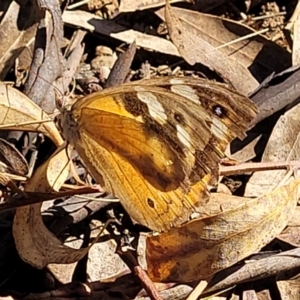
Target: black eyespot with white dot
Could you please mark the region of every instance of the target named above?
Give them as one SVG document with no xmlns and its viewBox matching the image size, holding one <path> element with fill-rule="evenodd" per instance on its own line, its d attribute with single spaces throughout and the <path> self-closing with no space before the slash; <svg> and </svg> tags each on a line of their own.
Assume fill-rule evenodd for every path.
<svg viewBox="0 0 300 300">
<path fill-rule="evenodd" d="M 225 108 L 219 105 L 215 105 L 217 106 L 213 106 L 213 110 L 214 114 L 221 118 L 225 117 L 226 115 L 226 110 L 224 109 Z"/>
</svg>

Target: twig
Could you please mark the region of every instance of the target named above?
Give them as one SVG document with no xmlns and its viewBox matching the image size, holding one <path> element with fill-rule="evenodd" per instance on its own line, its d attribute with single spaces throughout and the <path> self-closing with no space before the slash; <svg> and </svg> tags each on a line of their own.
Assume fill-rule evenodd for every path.
<svg viewBox="0 0 300 300">
<path fill-rule="evenodd" d="M 215 48 L 215 49 L 219 49 L 224 48 L 233 44 L 235 44 L 241 41 L 243 41 L 249 38 L 254 37 L 258 35 L 260 35 L 269 31 L 270 29 L 268 28 L 266 28 L 259 31 L 255 32 L 249 34 L 233 40 L 224 44 L 221 45 Z"/>
<path fill-rule="evenodd" d="M 118 247 L 117 251 L 116 251 L 128 266 L 132 272 L 139 280 L 143 287 L 146 291 L 151 300 L 163 300 L 159 293 L 154 284 L 149 277 L 145 270 L 143 270 L 132 253 L 132 250 L 128 249 L 126 252 L 122 251 L 121 247 Z"/>
<path fill-rule="evenodd" d="M 219 171 L 220 175 L 224 176 L 235 175 L 244 174 L 249 172 L 262 171 L 272 170 L 296 168 L 300 165 L 300 161 L 289 161 L 287 162 L 269 162 L 249 163 L 245 163 L 233 166 L 220 166 L 220 170 Z"/>
<path fill-rule="evenodd" d="M 251 17 L 251 21 L 256 21 L 263 20 L 275 17 L 281 16 L 285 16 L 286 14 L 285 10 L 284 12 L 279 12 L 274 14 L 266 15 L 259 16 L 255 17 Z M 243 22 L 245 21 L 243 20 L 242 20 Z"/>
<path fill-rule="evenodd" d="M 67 9 L 70 10 L 78 7 L 88 3 L 90 0 L 84 0 L 80 1 L 76 3 L 74 3 L 68 6 Z"/>
</svg>

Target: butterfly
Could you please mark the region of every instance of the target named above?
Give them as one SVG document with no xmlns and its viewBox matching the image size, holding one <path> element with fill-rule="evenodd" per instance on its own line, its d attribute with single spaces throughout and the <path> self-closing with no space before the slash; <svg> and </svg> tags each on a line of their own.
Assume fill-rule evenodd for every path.
<svg viewBox="0 0 300 300">
<path fill-rule="evenodd" d="M 91 94 L 80 99 L 71 107 L 63 109 L 61 117 L 61 124 L 64 136 L 75 148 L 89 172 L 99 184 L 103 184 L 108 192 L 117 196 L 125 209 L 135 221 L 153 230 L 161 232 L 187 221 L 192 213 L 209 198 L 209 186 L 216 184 L 218 177 L 218 164 L 228 143 L 237 137 L 243 138 L 248 125 L 257 113 L 257 108 L 249 99 L 223 84 L 187 77 L 167 77 L 137 81 L 110 88 Z"/>
</svg>

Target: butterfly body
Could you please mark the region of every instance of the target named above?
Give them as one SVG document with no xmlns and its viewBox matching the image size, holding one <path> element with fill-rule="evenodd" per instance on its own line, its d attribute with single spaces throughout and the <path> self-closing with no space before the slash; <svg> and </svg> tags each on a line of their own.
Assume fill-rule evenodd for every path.
<svg viewBox="0 0 300 300">
<path fill-rule="evenodd" d="M 91 175 L 110 192 L 118 196 L 123 206 L 136 221 L 156 231 L 162 231 L 187 221 L 191 213 L 208 199 L 208 185 L 216 183 L 218 172 L 218 163 L 228 143 L 237 136 L 242 137 L 247 126 L 256 114 L 256 107 L 249 99 L 229 89 L 224 85 L 209 82 L 201 79 L 185 78 L 162 78 L 133 82 L 92 94 L 79 100 L 69 110 L 62 113 L 62 125 L 64 136 L 75 147 Z"/>
</svg>

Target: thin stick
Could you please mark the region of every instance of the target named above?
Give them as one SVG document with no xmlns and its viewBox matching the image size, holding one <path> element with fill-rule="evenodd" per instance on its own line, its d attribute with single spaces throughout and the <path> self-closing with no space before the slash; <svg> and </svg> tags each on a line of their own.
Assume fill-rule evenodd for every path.
<svg viewBox="0 0 300 300">
<path fill-rule="evenodd" d="M 21 127 L 27 125 L 39 124 L 49 122 L 53 122 L 53 119 L 45 119 L 43 120 L 31 121 L 19 123 L 15 123 L 7 124 L 0 125 L 0 129 L 11 129 L 11 127 L 14 127 L 17 131 L 17 127 Z"/>
<path fill-rule="evenodd" d="M 66 8 L 69 10 L 73 9 L 88 3 L 90 0 L 83 0 L 81 1 L 80 1 L 76 3 L 70 5 Z"/>
<path fill-rule="evenodd" d="M 125 263 L 127 264 L 131 271 L 139 280 L 141 284 L 147 293 L 151 300 L 163 300 L 154 284 L 146 272 L 138 263 L 134 255 L 132 250 L 129 250 L 123 251 L 119 245 L 116 252 L 120 255 L 120 256 Z"/>
<path fill-rule="evenodd" d="M 220 49 L 231 45 L 242 41 L 252 37 L 254 37 L 261 34 L 265 33 L 269 31 L 269 28 L 266 28 L 259 31 L 255 32 L 249 34 L 233 40 L 229 42 L 219 46 L 214 49 Z"/>
<path fill-rule="evenodd" d="M 219 171 L 220 175 L 224 176 L 235 175 L 244 174 L 249 172 L 262 171 L 274 170 L 285 169 L 295 168 L 299 167 L 300 163 L 300 161 L 290 161 L 286 162 L 271 162 L 249 163 L 245 163 L 233 166 L 220 166 L 220 170 Z"/>
<path fill-rule="evenodd" d="M 251 18 L 251 21 L 255 21 L 262 20 L 275 17 L 279 16 L 283 16 L 286 15 L 286 12 L 280 12 L 278 13 L 269 15 L 265 15 L 254 17 Z"/>
</svg>

